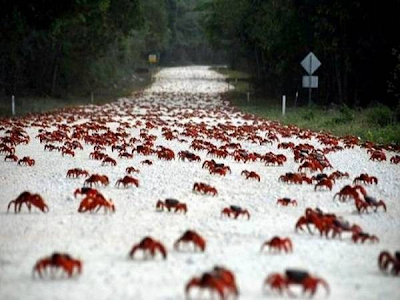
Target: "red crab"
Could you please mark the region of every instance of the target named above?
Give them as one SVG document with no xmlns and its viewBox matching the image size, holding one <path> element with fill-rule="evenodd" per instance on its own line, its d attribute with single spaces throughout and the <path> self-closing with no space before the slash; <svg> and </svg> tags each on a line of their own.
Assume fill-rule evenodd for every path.
<svg viewBox="0 0 400 300">
<path fill-rule="evenodd" d="M 391 156 L 390 162 L 393 164 L 399 164 L 400 162 L 400 155 L 396 155 L 392 157 Z"/>
<path fill-rule="evenodd" d="M 137 169 L 131 166 L 132 167 L 127 167 L 126 169 L 126 173 L 130 174 L 133 173 L 140 173 L 140 170 Z"/>
<path fill-rule="evenodd" d="M 80 176 L 89 177 L 89 175 L 88 171 L 84 170 L 80 168 L 75 168 L 67 171 L 67 173 L 66 177 L 69 178 L 79 178 Z"/>
<path fill-rule="evenodd" d="M 333 184 L 333 180 L 327 178 L 323 178 L 325 179 L 321 179 L 315 186 L 314 189 L 316 192 L 317 188 L 327 187 L 325 188 L 328 188 L 330 190 L 332 190 Z"/>
<path fill-rule="evenodd" d="M 297 200 L 292 199 L 288 198 L 281 198 L 277 200 L 276 204 L 279 205 L 277 204 L 284 206 L 288 206 L 290 203 L 292 206 L 296 206 L 298 205 Z"/>
<path fill-rule="evenodd" d="M 141 250 L 143 251 L 143 258 L 146 259 L 150 257 L 154 258 L 158 252 L 162 255 L 163 259 L 167 259 L 167 253 L 166 249 L 159 241 L 155 240 L 151 237 L 147 237 L 143 238 L 139 243 L 133 246 L 129 254 L 129 257 L 133 259 L 136 252 L 136 251 Z"/>
<path fill-rule="evenodd" d="M 174 247 L 177 251 L 182 243 L 193 243 L 195 250 L 197 247 L 200 251 L 204 252 L 206 247 L 206 243 L 204 239 L 196 232 L 192 230 L 188 230 L 174 243 Z"/>
<path fill-rule="evenodd" d="M 225 215 L 226 216 L 231 217 L 231 213 L 233 215 L 234 219 L 237 219 L 239 215 L 242 215 L 247 216 L 247 219 L 250 219 L 250 215 L 247 209 L 244 209 L 239 206 L 233 205 L 232 205 L 221 210 L 221 217 Z"/>
<path fill-rule="evenodd" d="M 15 162 L 17 162 L 19 158 L 15 155 L 13 154 L 9 154 L 11 155 L 6 155 L 4 159 L 4 161 L 7 161 L 11 160 Z"/>
<path fill-rule="evenodd" d="M 388 251 L 384 251 L 382 252 L 381 252 L 378 259 L 378 263 L 379 267 L 382 271 L 386 271 L 392 274 L 397 276 L 400 275 L 400 251 L 396 251 L 394 255 L 390 254 Z"/>
<path fill-rule="evenodd" d="M 171 209 L 175 209 L 174 213 L 182 211 L 186 214 L 187 210 L 187 205 L 184 203 L 182 203 L 175 199 L 169 198 L 168 198 L 164 201 L 158 200 L 156 204 L 156 209 L 159 211 L 163 211 L 165 207 L 169 212 Z"/>
<path fill-rule="evenodd" d="M 356 208 L 359 213 L 364 212 L 362 211 L 368 212 L 368 208 L 373 207 L 375 212 L 376 212 L 379 207 L 382 207 L 385 211 L 386 213 L 387 209 L 385 202 L 383 200 L 379 200 L 379 202 L 376 198 L 366 195 L 365 194 L 364 199 L 357 197 L 354 199 Z"/>
<path fill-rule="evenodd" d="M 46 213 L 50 210 L 49 209 L 47 205 L 39 194 L 32 194 L 29 192 L 24 191 L 26 192 L 21 193 L 15 200 L 10 201 L 7 208 L 7 212 L 8 212 L 12 204 L 14 204 L 14 211 L 15 213 L 20 212 L 23 204 L 26 204 L 30 213 L 31 210 L 31 206 L 33 206 L 39 208 L 42 212 Z"/>
<path fill-rule="evenodd" d="M 105 213 L 110 212 L 115 212 L 115 206 L 111 199 L 107 200 L 101 193 L 97 193 L 96 195 L 87 195 L 81 202 L 78 209 L 78 212 L 83 213 L 88 211 L 91 212 L 97 212 L 103 207 Z"/>
<path fill-rule="evenodd" d="M 139 187 L 139 180 L 130 176 L 125 176 L 121 179 L 117 180 L 115 186 L 119 187 L 121 184 L 125 187 L 128 187 L 130 185 L 136 185 L 134 186 Z"/>
<path fill-rule="evenodd" d="M 378 182 L 378 181 L 377 177 L 371 176 L 370 177 L 367 173 L 363 173 L 361 174 L 353 180 L 353 184 L 358 184 L 362 183 L 369 184 L 377 184 Z"/>
<path fill-rule="evenodd" d="M 100 184 L 106 186 L 109 184 L 109 180 L 107 176 L 105 175 L 94 174 L 89 177 L 89 178 L 85 180 L 84 185 L 88 185 L 90 188 L 93 184 L 94 185 Z"/>
<path fill-rule="evenodd" d="M 33 275 L 38 274 L 41 279 L 45 275 L 47 275 L 46 271 L 50 268 L 51 269 L 61 269 L 67 274 L 69 278 L 82 272 L 82 263 L 80 260 L 72 258 L 69 254 L 55 252 L 50 256 L 38 260 L 33 269 Z M 54 272 L 51 272 L 51 275 L 54 275 Z"/>
<path fill-rule="evenodd" d="M 374 150 L 371 155 L 370 160 L 374 161 L 378 160 L 376 161 L 386 161 L 386 157 L 385 153 L 381 150 Z"/>
<path fill-rule="evenodd" d="M 103 166 L 108 164 L 112 166 L 116 166 L 117 164 L 117 162 L 112 158 L 108 156 L 107 156 L 103 159 L 102 164 Z"/>
<path fill-rule="evenodd" d="M 308 272 L 303 270 L 293 269 L 287 269 L 284 274 L 274 273 L 269 275 L 265 280 L 264 284 L 270 286 L 272 290 L 277 290 L 281 294 L 285 291 L 291 296 L 295 296 L 289 289 L 289 285 L 301 285 L 303 288 L 303 293 L 310 292 L 310 297 L 314 296 L 319 285 L 323 285 L 329 295 L 330 290 L 328 283 L 324 279 L 312 276 Z"/>
<path fill-rule="evenodd" d="M 210 194 L 214 196 L 218 195 L 218 192 L 216 188 L 204 183 L 195 183 L 193 187 L 193 191 L 205 194 Z"/>
<path fill-rule="evenodd" d="M 145 164 L 150 166 L 151 165 L 154 163 L 150 160 L 146 159 L 146 160 L 141 161 L 141 164 Z"/>
<path fill-rule="evenodd" d="M 360 239 L 361 243 L 363 243 L 368 240 L 372 242 L 372 243 L 379 242 L 379 240 L 377 236 L 368 234 L 369 233 L 359 232 L 353 232 L 352 236 L 352 241 L 357 244 Z"/>
<path fill-rule="evenodd" d="M 256 172 L 252 171 L 243 170 L 241 173 L 242 176 L 243 174 L 246 178 L 247 179 L 254 179 L 259 181 L 260 183 L 260 177 Z"/>
<path fill-rule="evenodd" d="M 270 240 L 263 243 L 260 250 L 261 251 L 263 250 L 265 246 L 269 246 L 269 250 L 274 249 L 278 251 L 278 252 L 285 251 L 286 253 L 291 252 L 293 251 L 293 247 L 292 242 L 290 238 L 283 238 L 276 236 Z"/>
<path fill-rule="evenodd" d="M 238 287 L 237 287 L 234 274 L 229 270 L 223 267 L 219 266 L 215 266 L 210 272 L 203 273 L 201 276 L 192 278 L 186 285 L 185 290 L 186 295 L 188 298 L 189 293 L 192 288 L 196 287 L 200 289 L 207 289 L 211 292 L 216 292 L 219 296 L 221 300 L 225 300 L 232 296 L 237 299 L 239 292 Z"/>
<path fill-rule="evenodd" d="M 91 196 L 95 196 L 100 193 L 95 189 L 94 189 L 87 187 L 81 187 L 83 188 L 79 188 L 74 191 L 74 197 L 76 198 L 78 194 L 82 195 Z"/>
<path fill-rule="evenodd" d="M 361 196 L 360 195 L 360 194 L 366 197 L 367 193 L 363 186 L 357 185 L 353 186 L 353 187 L 349 185 L 345 185 L 340 191 L 334 195 L 333 199 L 334 201 L 337 196 L 339 197 L 339 201 L 343 202 L 347 200 L 349 198 L 355 199 Z"/>
<path fill-rule="evenodd" d="M 35 164 L 35 160 L 30 158 L 29 156 L 26 156 L 24 157 L 18 161 L 18 165 L 34 166 Z"/>
</svg>

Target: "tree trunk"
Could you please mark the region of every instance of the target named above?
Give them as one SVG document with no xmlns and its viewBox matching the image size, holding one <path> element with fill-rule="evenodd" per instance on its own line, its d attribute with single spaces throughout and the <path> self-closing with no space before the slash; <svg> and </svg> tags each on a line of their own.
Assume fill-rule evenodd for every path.
<svg viewBox="0 0 400 300">
<path fill-rule="evenodd" d="M 261 72 L 259 59 L 258 54 L 257 47 L 258 46 L 254 45 L 254 49 L 255 57 L 257 68 L 257 79 L 260 79 L 261 75 Z"/>
<path fill-rule="evenodd" d="M 62 43 L 60 43 L 56 51 L 57 51 L 53 66 L 52 79 L 52 81 L 50 93 L 53 97 L 54 95 L 56 90 L 58 73 L 59 67 L 61 61 L 62 51 Z"/>
<path fill-rule="evenodd" d="M 335 74 L 337 83 L 338 95 L 338 99 L 340 104 L 343 104 L 343 94 L 342 81 L 342 77 L 340 65 L 339 61 L 340 61 L 338 54 L 336 54 L 335 57 Z"/>
</svg>

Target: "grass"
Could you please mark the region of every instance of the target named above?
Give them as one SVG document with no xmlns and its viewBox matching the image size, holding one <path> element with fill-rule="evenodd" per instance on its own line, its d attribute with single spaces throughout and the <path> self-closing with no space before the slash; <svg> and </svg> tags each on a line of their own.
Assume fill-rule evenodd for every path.
<svg viewBox="0 0 400 300">
<path fill-rule="evenodd" d="M 338 136 L 352 135 L 360 137 L 364 141 L 368 140 L 380 144 L 400 144 L 400 123 L 395 121 L 400 109 L 393 111 L 389 108 L 382 105 L 366 108 L 351 109 L 346 106 L 330 109 L 316 106 L 306 107 L 295 107 L 289 102 L 293 99 L 287 99 L 286 116 L 282 116 L 281 99 L 267 99 L 263 97 L 252 95 L 250 101 L 247 101 L 247 94 L 248 88 L 246 83 L 239 81 L 237 84 L 233 83 L 235 89 L 226 93 L 232 105 L 244 112 L 249 113 L 271 120 L 275 120 L 285 125 L 295 125 L 301 128 L 327 132 Z M 231 78 L 237 78 L 238 72 L 226 69 L 217 71 Z"/>
<path fill-rule="evenodd" d="M 99 105 L 109 103 L 119 98 L 128 96 L 134 92 L 143 89 L 151 83 L 151 73 L 141 76 L 142 80 L 137 80 L 128 84 L 112 90 L 101 90 L 93 92 L 93 103 L 91 94 L 80 95 L 78 94 L 64 96 L 59 98 L 51 97 L 20 97 L 16 96 L 15 105 L 16 116 L 22 116 L 31 113 L 40 113 L 47 112 L 63 108 L 91 104 Z M 0 117 L 11 117 L 11 97 L 0 97 Z"/>
</svg>

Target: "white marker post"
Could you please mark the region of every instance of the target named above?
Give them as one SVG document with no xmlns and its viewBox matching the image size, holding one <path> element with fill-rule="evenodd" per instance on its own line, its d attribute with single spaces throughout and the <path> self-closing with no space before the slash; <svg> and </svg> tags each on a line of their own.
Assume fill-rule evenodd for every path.
<svg viewBox="0 0 400 300">
<path fill-rule="evenodd" d="M 286 106 L 286 95 L 283 95 L 282 98 L 282 116 L 285 116 Z"/>
<path fill-rule="evenodd" d="M 12 95 L 11 102 L 11 108 L 12 116 L 15 116 L 15 97 L 16 96 Z"/>
<path fill-rule="evenodd" d="M 247 102 L 250 102 L 250 92 L 247 92 Z"/>
<path fill-rule="evenodd" d="M 95 103 L 94 102 L 94 95 L 92 91 L 91 93 L 91 104 Z"/>
</svg>

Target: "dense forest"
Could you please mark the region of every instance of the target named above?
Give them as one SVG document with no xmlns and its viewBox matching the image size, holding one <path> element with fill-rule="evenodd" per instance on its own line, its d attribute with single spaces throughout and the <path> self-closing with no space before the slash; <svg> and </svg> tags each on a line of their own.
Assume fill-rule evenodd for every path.
<svg viewBox="0 0 400 300">
<path fill-rule="evenodd" d="M 293 94 L 297 91 L 304 92 L 301 86 L 301 79 L 305 72 L 298 63 L 311 51 L 316 54 L 323 66 L 314 74 L 319 76 L 319 86 L 316 99 L 321 104 L 337 103 L 352 106 L 364 106 L 377 102 L 397 106 L 400 96 L 400 40 L 397 34 L 397 16 L 400 0 L 392 0 L 383 2 L 355 0 L 234 0 L 88 0 L 53 1 L 47 0 L 7 1 L 3 0 L 1 13 L 0 84 L 0 95 L 16 94 L 25 95 L 35 94 L 56 96 L 74 90 L 89 91 L 99 87 L 110 87 L 130 78 L 134 71 L 148 68 L 148 54 L 158 54 L 160 65 L 208 64 L 227 64 L 231 67 L 246 70 L 265 93 L 272 95 Z"/>
<path fill-rule="evenodd" d="M 129 81 L 134 71 L 142 71 L 148 68 L 148 54 L 156 54 L 164 64 L 188 64 L 206 62 L 212 63 L 213 53 L 204 37 L 204 30 L 200 23 L 204 13 L 197 10 L 198 0 L 76 0 L 62 1 L 40 0 L 24 0 L 8 1 L 4 0 L 0 16 L 0 67 L 0 95 L 42 95 L 61 96 L 66 93 L 90 91 L 100 87 L 113 87 L 123 81 Z"/>
<path fill-rule="evenodd" d="M 320 104 L 334 103 L 352 105 L 365 105 L 376 102 L 396 105 L 400 95 L 400 40 L 397 33 L 399 0 L 380 1 L 345 0 L 238 0 L 233 2 L 229 0 L 214 0 L 206 3 L 208 11 L 206 25 L 210 40 L 214 46 L 232 49 L 229 59 L 230 64 L 239 67 L 244 65 L 253 66 L 253 74 L 258 78 L 270 94 L 294 94 L 297 90 L 301 91 L 301 77 L 306 74 L 298 63 L 311 51 L 321 60 L 322 66 L 316 73 L 319 77 L 320 85 L 318 91 Z"/>
</svg>

